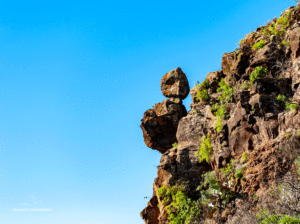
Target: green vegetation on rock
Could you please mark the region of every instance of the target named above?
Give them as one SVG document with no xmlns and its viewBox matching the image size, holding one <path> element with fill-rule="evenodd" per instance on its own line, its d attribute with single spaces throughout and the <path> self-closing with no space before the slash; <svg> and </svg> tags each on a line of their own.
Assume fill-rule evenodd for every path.
<svg viewBox="0 0 300 224">
<path fill-rule="evenodd" d="M 268 70 L 261 66 L 258 66 L 258 68 L 257 66 L 251 74 L 250 77 L 250 84 L 252 85 L 254 80 L 258 79 L 258 77 L 262 77 L 265 76 L 268 71 Z"/>
<path fill-rule="evenodd" d="M 247 158 L 247 153 L 245 152 L 244 151 L 242 157 L 243 163 L 246 162 Z"/>
<path fill-rule="evenodd" d="M 207 79 L 205 79 L 202 83 L 197 85 L 196 94 L 196 100 L 199 101 L 200 99 L 205 102 L 209 101 L 210 98 L 208 94 L 208 88 L 209 83 Z"/>
<path fill-rule="evenodd" d="M 170 224 L 185 224 L 196 223 L 195 218 L 200 214 L 199 201 L 193 201 L 189 198 L 187 196 L 185 192 L 185 187 L 176 185 L 171 187 L 166 187 L 168 186 L 164 185 L 158 189 L 158 197 L 162 199 L 162 203 L 165 207 L 169 216 L 168 219 Z"/>
<path fill-rule="evenodd" d="M 217 133 L 220 133 L 223 128 L 222 123 L 223 118 L 224 120 L 226 108 L 226 104 L 232 99 L 235 88 L 232 88 L 228 83 L 227 84 L 223 78 L 222 78 L 220 82 L 218 83 L 219 87 L 217 90 L 217 92 L 221 92 L 221 94 L 218 98 L 218 99 L 220 102 L 219 104 L 217 103 L 213 105 L 212 104 L 211 110 L 217 118 L 215 123 L 214 126 L 215 129 Z"/>
<path fill-rule="evenodd" d="M 208 133 L 206 138 L 204 137 L 201 139 L 199 139 L 201 143 L 201 145 L 197 152 L 196 151 L 196 156 L 200 157 L 199 158 L 199 162 L 201 163 L 204 160 L 209 163 L 210 161 L 210 159 L 209 158 L 213 151 L 212 146 L 211 148 L 211 143 L 210 134 Z"/>
<path fill-rule="evenodd" d="M 291 102 L 286 102 L 286 104 L 285 109 L 289 111 L 292 110 L 297 109 L 298 108 L 298 104 L 294 103 L 296 104 L 289 103 Z"/>
<path fill-rule="evenodd" d="M 281 43 L 281 45 L 290 46 L 290 43 L 285 40 L 284 39 Z"/>
<path fill-rule="evenodd" d="M 174 148 L 178 146 L 178 143 L 176 142 L 172 144 L 173 149 Z"/>
<path fill-rule="evenodd" d="M 241 177 L 244 173 L 244 169 L 237 169 L 235 174 L 234 177 L 237 178 Z"/>
<path fill-rule="evenodd" d="M 300 224 L 300 216 L 291 216 L 284 214 L 286 215 L 279 214 L 273 215 L 269 214 L 269 213 L 265 208 L 263 211 L 256 215 L 257 220 L 262 224 Z"/>
<path fill-rule="evenodd" d="M 276 98 L 277 101 L 284 102 L 284 101 L 286 98 L 286 96 L 279 94 Z"/>
<path fill-rule="evenodd" d="M 253 49 L 257 50 L 258 49 L 262 48 L 265 44 L 265 41 L 264 40 L 260 40 L 260 41 L 254 44 L 252 48 Z"/>
</svg>

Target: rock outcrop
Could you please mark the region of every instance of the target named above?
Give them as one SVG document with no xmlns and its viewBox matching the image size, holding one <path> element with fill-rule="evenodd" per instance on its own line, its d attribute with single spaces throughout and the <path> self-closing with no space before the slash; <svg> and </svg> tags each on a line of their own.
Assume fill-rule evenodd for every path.
<svg viewBox="0 0 300 224">
<path fill-rule="evenodd" d="M 161 90 L 164 96 L 170 97 L 144 113 L 141 126 L 146 145 L 162 153 L 160 164 L 158 168 L 158 176 L 153 183 L 153 195 L 146 208 L 140 213 L 146 224 L 164 224 L 176 219 L 176 223 L 183 223 L 188 220 L 198 223 L 258 223 L 269 214 L 284 214 L 291 216 L 300 215 L 300 177 L 298 173 L 300 157 L 300 115 L 299 111 L 300 93 L 300 6 L 289 8 L 277 19 L 249 34 L 240 42 L 240 48 L 233 52 L 224 54 L 222 60 L 222 70 L 208 73 L 203 83 L 197 85 L 190 90 L 187 78 L 179 67 L 163 76 L 161 80 Z M 163 191 L 164 187 L 170 189 L 175 186 L 184 186 L 184 201 L 177 200 L 175 195 L 170 196 L 172 191 Z M 187 97 L 189 90 L 192 97 L 191 111 L 187 112 L 181 101 Z M 194 212 L 196 208 L 191 206 L 195 202 L 200 212 Z M 262 210 L 265 210 L 264 216 L 256 217 Z"/>
<path fill-rule="evenodd" d="M 185 99 L 187 97 L 189 90 L 189 86 L 186 75 L 182 71 L 180 68 L 176 68 L 168 73 L 162 77 L 161 82 L 161 88 L 162 92 L 166 97 L 170 97 L 170 99 L 165 99 L 162 103 L 158 103 L 154 106 L 154 109 L 150 109 L 145 112 L 142 121 L 141 127 L 143 132 L 144 140 L 146 144 L 149 148 L 155 149 L 162 153 L 171 148 L 173 143 L 177 142 L 176 137 L 176 133 L 179 121 L 183 117 L 187 115 L 186 107 L 182 103 L 182 99 Z"/>
</svg>

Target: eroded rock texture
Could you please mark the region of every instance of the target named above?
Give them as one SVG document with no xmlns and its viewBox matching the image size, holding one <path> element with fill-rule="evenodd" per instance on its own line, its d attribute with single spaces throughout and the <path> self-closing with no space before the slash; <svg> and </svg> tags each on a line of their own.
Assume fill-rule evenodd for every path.
<svg viewBox="0 0 300 224">
<path fill-rule="evenodd" d="M 178 68 L 166 74 L 161 81 L 161 89 L 164 95 L 171 98 L 156 105 L 154 109 L 146 110 L 141 125 L 146 145 L 152 149 L 156 149 L 162 153 L 160 164 L 158 168 L 158 175 L 153 184 L 153 196 L 145 209 L 140 213 L 145 223 L 160 224 L 169 223 L 169 215 L 164 204 L 158 194 L 158 189 L 164 185 L 170 187 L 182 182 L 188 183 L 186 187 L 186 194 L 194 201 L 200 200 L 202 194 L 197 188 L 203 180 L 202 174 L 213 171 L 217 177 L 221 193 L 217 191 L 211 199 L 210 205 L 201 204 L 201 213 L 195 219 L 196 223 L 226 223 L 230 224 L 247 223 L 260 223 L 256 217 L 259 212 L 259 208 L 266 209 L 272 213 L 294 215 L 300 214 L 300 190 L 296 184 L 299 178 L 297 172 L 298 168 L 294 161 L 300 154 L 300 115 L 298 105 L 300 101 L 300 10 L 296 7 L 291 7 L 281 15 L 288 19 L 289 23 L 282 23 L 275 19 L 264 27 L 259 27 L 256 31 L 246 35 L 237 51 L 223 54 L 221 71 L 211 72 L 207 74 L 205 85 L 193 87 L 190 92 L 192 99 L 191 110 L 187 113 L 181 102 L 188 94 L 189 88 L 185 74 Z M 209 156 L 209 161 L 199 162 L 199 157 L 196 153 L 203 142 L 201 138 L 210 135 L 212 151 Z M 253 73 L 260 67 L 264 68 L 266 72 L 253 78 Z M 233 195 L 226 201 L 220 197 L 224 192 L 229 192 Z M 254 44 L 263 40 L 264 44 L 260 49 L 254 49 Z M 278 30 L 278 36 L 267 29 L 272 26 Z M 207 93 L 209 97 L 202 101 L 200 97 Z M 217 112 L 221 105 L 223 110 L 220 116 Z M 172 147 L 173 142 L 178 142 L 177 147 Z M 242 174 L 237 175 L 239 170 L 243 170 Z M 280 185 L 282 190 L 277 191 Z"/>
<path fill-rule="evenodd" d="M 162 77 L 161 82 L 161 90 L 164 96 L 167 97 L 172 97 L 181 99 L 185 99 L 187 96 L 189 92 L 189 86 L 187 78 L 184 72 L 179 67 L 175 69 L 167 73 L 167 74 Z"/>
<path fill-rule="evenodd" d="M 168 149 L 171 148 L 173 143 L 177 142 L 176 137 L 176 133 L 179 121 L 183 116 L 186 116 L 187 112 L 184 105 L 178 104 L 166 99 L 161 103 L 156 104 L 154 109 L 150 109 L 145 112 L 142 121 L 141 127 L 143 132 L 144 140 L 146 144 L 149 148 L 155 149 L 163 153 Z"/>
</svg>

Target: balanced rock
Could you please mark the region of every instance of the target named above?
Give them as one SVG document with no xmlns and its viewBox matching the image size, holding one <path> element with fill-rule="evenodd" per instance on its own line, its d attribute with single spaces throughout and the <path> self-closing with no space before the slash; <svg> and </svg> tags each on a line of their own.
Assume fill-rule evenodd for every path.
<svg viewBox="0 0 300 224">
<path fill-rule="evenodd" d="M 150 148 L 155 149 L 162 153 L 163 153 L 168 149 L 172 148 L 172 144 L 176 142 L 176 133 L 179 121 L 183 117 L 187 115 L 187 112 L 185 106 L 171 101 L 166 99 L 161 103 L 155 105 L 154 109 L 150 109 L 145 112 L 142 120 L 142 124 L 139 126 L 142 128 L 144 140 L 146 145 Z"/>
<path fill-rule="evenodd" d="M 190 90 L 188 80 L 184 72 L 179 67 L 169 72 L 165 75 L 162 77 L 160 85 L 161 85 L 161 90 L 164 96 L 169 98 L 171 97 L 176 98 L 185 99 L 189 93 Z"/>
</svg>

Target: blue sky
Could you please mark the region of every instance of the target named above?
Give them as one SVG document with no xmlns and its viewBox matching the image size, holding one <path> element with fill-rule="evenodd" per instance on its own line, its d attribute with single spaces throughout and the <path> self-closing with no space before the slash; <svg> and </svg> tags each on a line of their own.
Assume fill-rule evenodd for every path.
<svg viewBox="0 0 300 224">
<path fill-rule="evenodd" d="M 282 11 L 295 4 L 294 0 L 222 1 L 159 0 L 97 1 L 86 1 L 29 0 L 25 1 L 2 1 L 0 9 L 0 205 L 0 223 L 9 224 L 143 224 L 139 214 L 149 201 L 143 197 L 152 197 L 152 186 L 160 159 L 160 153 L 145 146 L 139 125 L 145 111 L 165 99 L 160 90 L 160 80 L 162 75 L 179 66 L 186 74 L 192 88 L 197 80 L 202 81 L 208 72 L 220 69 L 222 53 L 234 51 L 240 39 L 275 16 L 279 17 Z M 29 209 L 31 208 L 51 208 L 49 212 L 19 212 L 12 209 Z M 183 101 L 186 108 L 190 110 L 191 97 L 189 96 Z"/>
</svg>

